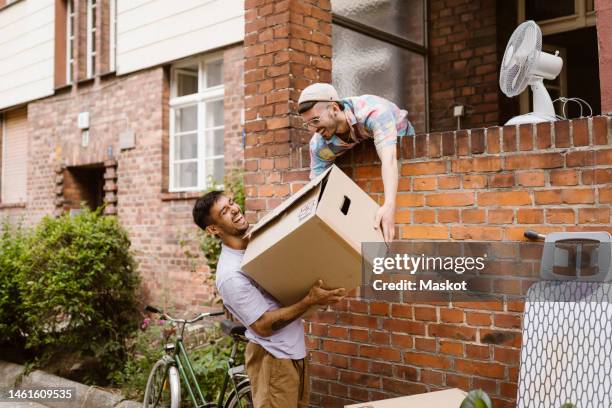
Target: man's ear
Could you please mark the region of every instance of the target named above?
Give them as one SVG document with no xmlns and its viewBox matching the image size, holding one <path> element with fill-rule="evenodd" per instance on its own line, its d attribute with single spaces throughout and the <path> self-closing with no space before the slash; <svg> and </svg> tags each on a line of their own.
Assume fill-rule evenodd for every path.
<svg viewBox="0 0 612 408">
<path fill-rule="evenodd" d="M 206 227 L 205 231 L 209 234 L 214 236 L 218 236 L 220 231 L 219 230 L 215 225 L 210 225 Z"/>
</svg>

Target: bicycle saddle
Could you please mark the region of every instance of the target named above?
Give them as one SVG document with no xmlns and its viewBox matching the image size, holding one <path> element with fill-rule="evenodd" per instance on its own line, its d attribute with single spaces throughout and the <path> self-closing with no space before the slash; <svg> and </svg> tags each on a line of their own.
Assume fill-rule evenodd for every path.
<svg viewBox="0 0 612 408">
<path fill-rule="evenodd" d="M 246 327 L 239 323 L 233 322 L 229 320 L 222 320 L 221 323 L 221 328 L 223 332 L 227 335 L 244 335 L 245 331 L 246 331 Z"/>
</svg>

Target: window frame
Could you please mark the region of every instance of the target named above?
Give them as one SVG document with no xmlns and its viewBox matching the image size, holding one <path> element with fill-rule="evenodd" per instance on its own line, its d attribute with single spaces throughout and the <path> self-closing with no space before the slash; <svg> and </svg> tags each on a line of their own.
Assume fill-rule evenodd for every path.
<svg viewBox="0 0 612 408">
<path fill-rule="evenodd" d="M 425 133 L 428 133 L 430 129 L 429 84 L 429 78 L 428 53 L 429 49 L 428 40 L 428 0 L 423 0 L 423 45 L 387 31 L 382 30 L 336 13 L 332 11 L 332 24 L 354 31 L 358 33 L 393 45 L 424 57 L 424 85 L 425 99 L 424 103 L 425 111 Z"/>
<path fill-rule="evenodd" d="M 225 84 L 222 79 L 221 84 L 208 88 L 203 88 L 207 78 L 207 73 L 205 69 L 205 65 L 219 61 L 223 64 L 223 56 L 220 52 L 205 57 L 193 58 L 175 64 L 171 67 L 170 78 L 169 123 L 169 173 L 168 192 L 198 192 L 210 187 L 206 170 L 206 160 L 223 159 L 226 153 L 219 155 L 207 155 L 206 132 L 212 130 L 225 129 L 225 123 L 221 126 L 207 126 L 205 122 L 206 114 L 206 103 L 220 100 L 224 102 Z M 196 105 L 197 125 L 196 131 L 197 149 L 196 159 L 175 159 L 175 139 L 177 135 L 175 131 L 175 110 Z M 198 68 L 198 93 L 182 96 L 177 96 L 178 76 L 182 69 L 197 64 Z M 175 164 L 183 162 L 197 162 L 196 185 L 192 187 L 176 187 L 175 182 Z M 223 183 L 211 187 L 223 189 Z"/>
<path fill-rule="evenodd" d="M 591 0 L 574 0 L 574 14 L 545 20 L 535 21 L 540 26 L 543 36 L 546 35 L 560 33 L 577 29 L 596 25 L 596 14 L 595 9 L 587 12 L 587 7 L 591 6 Z M 526 0 L 517 0 L 518 19 L 517 23 L 519 24 L 525 21 L 526 17 Z"/>
<path fill-rule="evenodd" d="M 95 73 L 95 61 L 97 58 L 97 48 L 98 42 L 94 40 L 97 33 L 97 24 L 94 24 L 97 15 L 98 5 L 98 0 L 87 0 L 86 19 L 87 23 L 86 54 L 86 78 L 92 78 Z"/>
<path fill-rule="evenodd" d="M 66 85 L 73 83 L 74 67 L 74 46 L 76 37 L 74 30 L 74 23 L 76 18 L 76 14 L 74 8 L 74 0 L 67 0 L 66 3 L 66 62 L 65 60 L 66 68 Z"/>
<path fill-rule="evenodd" d="M 581 28 L 595 26 L 595 10 L 587 11 L 587 7 L 590 6 L 590 0 L 574 0 L 574 14 L 545 20 L 536 21 L 542 32 L 542 36 L 570 31 Z M 519 113 L 524 114 L 530 112 L 529 108 L 531 95 L 530 91 L 524 92 L 519 96 Z M 564 62 L 560 75 L 561 86 L 561 90 L 567 90 L 567 81 L 566 77 L 567 73 L 566 65 L 567 57 L 565 50 L 559 50 Z M 517 0 L 517 26 L 526 20 L 526 0 Z M 552 47 L 548 50 L 555 48 L 544 43 L 543 37 L 543 52 L 545 46 Z"/>
<path fill-rule="evenodd" d="M 26 148 L 27 149 L 26 156 L 26 170 L 25 191 L 22 200 L 16 201 L 6 201 L 6 198 L 3 193 L 6 182 L 6 172 L 7 152 L 6 154 L 7 146 L 6 138 L 7 136 L 6 129 L 7 117 L 6 113 L 10 111 L 15 111 L 21 109 L 25 109 L 26 115 L 26 121 L 27 119 L 27 105 L 19 105 L 0 112 L 0 130 L 1 128 L 0 137 L 0 206 L 9 207 L 25 207 L 28 201 L 28 188 L 27 190 L 28 177 L 27 172 L 28 160 L 30 149 L 30 144 L 29 139 Z"/>
<path fill-rule="evenodd" d="M 116 71 L 116 0 L 109 0 L 109 71 Z"/>
</svg>

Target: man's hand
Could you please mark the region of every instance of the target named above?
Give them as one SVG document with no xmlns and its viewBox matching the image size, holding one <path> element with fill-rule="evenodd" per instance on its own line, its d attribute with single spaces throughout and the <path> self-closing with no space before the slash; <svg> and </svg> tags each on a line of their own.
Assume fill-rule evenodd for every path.
<svg viewBox="0 0 612 408">
<path fill-rule="evenodd" d="M 341 300 L 346 296 L 346 288 L 340 288 L 332 290 L 327 290 L 322 288 L 323 284 L 323 280 L 318 280 L 312 287 L 308 293 L 305 298 L 306 303 L 310 305 L 318 305 L 325 306 L 337 303 Z"/>
<path fill-rule="evenodd" d="M 382 228 L 383 235 L 385 242 L 389 243 L 393 241 L 395 234 L 395 210 L 394 206 L 385 204 L 381 206 L 377 212 L 374 223 L 374 229 Z"/>
<path fill-rule="evenodd" d="M 316 305 L 327 306 L 338 302 L 346 296 L 346 289 L 342 288 L 331 290 L 322 289 L 323 281 L 319 280 L 312 287 L 307 295 L 299 301 L 292 305 L 265 312 L 260 318 L 250 325 L 250 328 L 261 337 L 268 337 L 297 319 L 308 310 L 312 306 Z"/>
</svg>

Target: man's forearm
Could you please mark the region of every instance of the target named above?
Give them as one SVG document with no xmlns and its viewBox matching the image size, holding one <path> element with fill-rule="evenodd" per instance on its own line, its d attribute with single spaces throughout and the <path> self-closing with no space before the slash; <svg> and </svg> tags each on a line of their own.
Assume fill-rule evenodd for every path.
<svg viewBox="0 0 612 408">
<path fill-rule="evenodd" d="M 384 190 L 385 204 L 395 207 L 398 184 L 398 172 L 395 145 L 393 148 L 389 147 L 382 151 L 380 156 L 381 162 L 381 172 Z"/>
<path fill-rule="evenodd" d="M 271 336 L 274 332 L 283 328 L 302 316 L 309 308 L 311 306 L 305 298 L 294 304 L 264 313 L 252 326 L 257 333 L 265 337 Z"/>
</svg>

